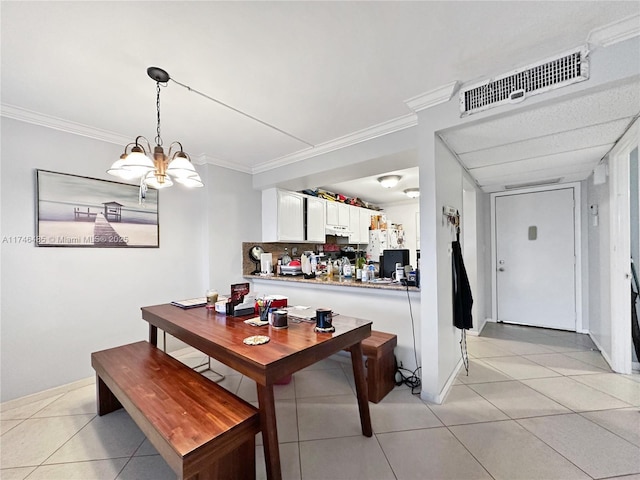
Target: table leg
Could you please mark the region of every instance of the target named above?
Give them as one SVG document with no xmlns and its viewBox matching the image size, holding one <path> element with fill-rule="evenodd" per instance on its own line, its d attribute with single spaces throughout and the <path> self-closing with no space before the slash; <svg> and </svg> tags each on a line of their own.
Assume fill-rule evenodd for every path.
<svg viewBox="0 0 640 480">
<path fill-rule="evenodd" d="M 157 346 L 157 327 L 151 324 L 149 324 L 149 343 L 155 346 Z"/>
<path fill-rule="evenodd" d="M 352 364 L 358 401 L 361 425 L 363 436 L 372 437 L 372 428 L 369 407 L 366 380 L 364 371 L 363 354 L 361 342 L 359 342 L 350 347 L 352 360 Z"/>
<path fill-rule="evenodd" d="M 263 441 L 267 478 L 270 480 L 281 480 L 282 477 L 279 450 L 275 409 L 275 403 L 273 385 L 269 385 L 265 386 L 258 384 L 257 387 L 260 415 L 260 419 Z"/>
</svg>

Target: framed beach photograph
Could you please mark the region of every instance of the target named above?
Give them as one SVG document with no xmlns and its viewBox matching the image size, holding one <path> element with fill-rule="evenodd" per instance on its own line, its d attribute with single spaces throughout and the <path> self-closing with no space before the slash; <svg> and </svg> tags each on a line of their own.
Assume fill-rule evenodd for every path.
<svg viewBox="0 0 640 480">
<path fill-rule="evenodd" d="M 135 185 L 42 170 L 36 170 L 37 180 L 37 203 L 36 242 L 37 246 L 113 248 L 134 247 L 159 248 L 158 191 L 153 189 L 147 189 L 144 200 L 140 200 L 140 187 Z"/>
</svg>

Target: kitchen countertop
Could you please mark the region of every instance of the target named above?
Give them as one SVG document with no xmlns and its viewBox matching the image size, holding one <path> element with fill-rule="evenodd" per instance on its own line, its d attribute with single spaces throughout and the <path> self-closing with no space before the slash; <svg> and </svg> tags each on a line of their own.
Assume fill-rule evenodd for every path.
<svg viewBox="0 0 640 480">
<path fill-rule="evenodd" d="M 374 289 L 419 292 L 420 288 L 412 286 L 407 287 L 394 283 L 360 282 L 356 281 L 355 278 L 349 279 L 334 279 L 330 280 L 324 276 L 312 279 L 305 279 L 302 275 L 296 276 L 286 275 L 288 276 L 278 276 L 244 275 L 244 278 L 249 279 L 275 281 L 300 283 L 320 285 L 343 286 L 348 287 Z"/>
</svg>

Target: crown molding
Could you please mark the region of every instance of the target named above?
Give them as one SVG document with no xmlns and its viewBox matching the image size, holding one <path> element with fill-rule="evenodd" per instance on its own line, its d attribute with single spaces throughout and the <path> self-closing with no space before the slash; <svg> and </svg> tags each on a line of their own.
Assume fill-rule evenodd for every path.
<svg viewBox="0 0 640 480">
<path fill-rule="evenodd" d="M 17 120 L 32 124 L 98 140 L 117 145 L 126 145 L 131 142 L 131 137 L 127 137 L 123 135 L 74 122 L 47 115 L 12 105 L 5 104 L 1 104 L 0 116 Z M 194 163 L 200 165 L 209 164 L 233 170 L 239 171 L 243 173 L 251 174 L 251 168 L 246 166 L 236 164 L 215 158 L 203 153 L 199 155 L 191 156 Z"/>
<path fill-rule="evenodd" d="M 109 143 L 121 145 L 125 145 L 130 142 L 130 138 L 123 135 L 108 131 L 99 129 L 82 124 L 58 118 L 12 105 L 5 104 L 1 104 L 0 115 L 4 117 L 69 133 L 99 140 Z"/>
<path fill-rule="evenodd" d="M 252 174 L 262 173 L 276 168 L 285 166 L 321 155 L 350 146 L 380 137 L 418 125 L 417 124 L 417 116 L 412 113 L 352 133 L 324 143 L 269 161 L 259 164 L 252 169 Z"/>
<path fill-rule="evenodd" d="M 423 110 L 448 101 L 452 98 L 456 91 L 459 83 L 458 81 L 455 81 L 430 91 L 411 98 L 404 101 L 406 105 L 415 112 Z"/>
<path fill-rule="evenodd" d="M 606 47 L 618 43 L 636 36 L 640 35 L 640 15 L 633 15 L 595 29 L 588 34 L 587 41 L 591 44 Z"/>
<path fill-rule="evenodd" d="M 417 125 L 417 115 L 411 113 L 318 145 L 258 165 L 253 168 L 219 159 L 206 154 L 192 155 L 193 162 L 200 165 L 209 164 L 249 174 L 260 173 L 334 151 L 343 148 L 370 140 Z M 118 145 L 125 145 L 132 141 L 130 137 L 78 123 L 62 119 L 8 104 L 1 104 L 0 116 L 17 120 L 36 125 L 61 131 Z"/>
<path fill-rule="evenodd" d="M 203 153 L 199 155 L 194 156 L 192 155 L 191 157 L 194 164 L 201 165 L 208 164 L 248 174 L 252 174 L 251 167 L 244 165 L 240 165 L 216 158 L 209 155 Z"/>
</svg>

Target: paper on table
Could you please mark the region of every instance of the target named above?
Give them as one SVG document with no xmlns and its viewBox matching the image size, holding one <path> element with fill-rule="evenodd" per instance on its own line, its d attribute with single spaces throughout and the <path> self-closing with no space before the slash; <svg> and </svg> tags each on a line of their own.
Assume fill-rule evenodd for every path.
<svg viewBox="0 0 640 480">
<path fill-rule="evenodd" d="M 243 322 L 253 326 L 264 326 L 269 324 L 269 322 L 260 320 L 260 317 L 255 317 L 251 319 L 248 319 Z"/>
<path fill-rule="evenodd" d="M 308 306 L 293 306 L 285 308 L 286 309 L 290 317 L 301 320 L 307 322 L 315 322 L 315 315 L 316 317 L 315 311 Z"/>
</svg>

